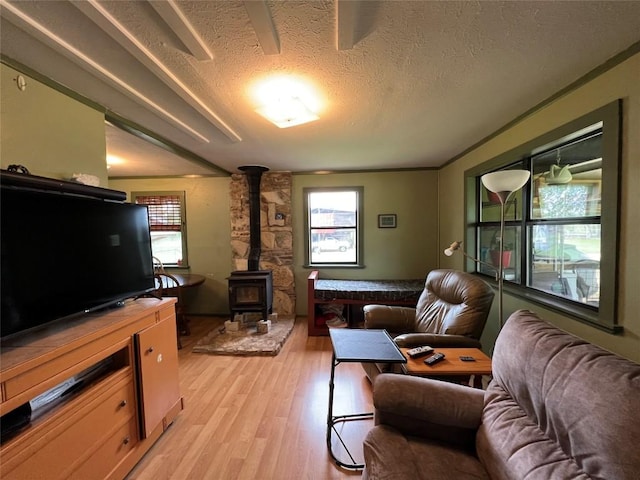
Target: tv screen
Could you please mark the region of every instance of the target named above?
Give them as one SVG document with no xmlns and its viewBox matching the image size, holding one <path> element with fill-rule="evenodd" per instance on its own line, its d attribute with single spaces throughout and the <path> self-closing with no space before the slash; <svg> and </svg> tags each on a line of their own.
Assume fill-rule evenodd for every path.
<svg viewBox="0 0 640 480">
<path fill-rule="evenodd" d="M 108 306 L 150 290 L 154 287 L 153 266 L 147 210 L 145 206 L 98 199 L 82 196 L 2 186 L 0 199 L 1 243 L 1 333 L 2 337 L 58 319 Z"/>
</svg>

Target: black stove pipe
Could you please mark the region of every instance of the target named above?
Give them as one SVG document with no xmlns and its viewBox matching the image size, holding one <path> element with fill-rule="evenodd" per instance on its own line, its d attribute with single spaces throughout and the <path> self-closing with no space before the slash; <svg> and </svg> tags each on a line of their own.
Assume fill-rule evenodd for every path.
<svg viewBox="0 0 640 480">
<path fill-rule="evenodd" d="M 257 165 L 239 166 L 239 170 L 245 173 L 247 178 L 249 190 L 249 215 L 250 247 L 248 259 L 248 271 L 259 271 L 259 261 L 261 253 L 261 237 L 260 208 L 260 187 L 261 177 L 264 172 L 270 169 L 266 167 Z"/>
</svg>

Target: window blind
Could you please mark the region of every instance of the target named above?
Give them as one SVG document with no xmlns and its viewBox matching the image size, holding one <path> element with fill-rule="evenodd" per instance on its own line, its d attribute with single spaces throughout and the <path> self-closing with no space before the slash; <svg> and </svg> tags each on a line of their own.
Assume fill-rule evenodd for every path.
<svg viewBox="0 0 640 480">
<path fill-rule="evenodd" d="M 181 205 L 181 197 L 177 195 L 143 195 L 136 197 L 136 203 L 147 205 L 149 214 L 150 226 L 150 231 L 181 231 L 182 224 Z"/>
</svg>

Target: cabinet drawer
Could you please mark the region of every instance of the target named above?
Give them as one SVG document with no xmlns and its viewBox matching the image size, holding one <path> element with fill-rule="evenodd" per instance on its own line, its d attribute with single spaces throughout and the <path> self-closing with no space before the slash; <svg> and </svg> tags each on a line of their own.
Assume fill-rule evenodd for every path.
<svg viewBox="0 0 640 480">
<path fill-rule="evenodd" d="M 85 480 L 100 480 L 106 478 L 111 471 L 115 469 L 118 465 L 134 447 L 138 443 L 137 434 L 137 421 L 133 417 L 128 423 L 124 425 L 101 445 L 97 451 L 90 457 L 76 470 L 71 475 L 68 479 Z"/>
<path fill-rule="evenodd" d="M 135 406 L 136 400 L 131 369 L 127 367 L 89 388 L 81 395 L 60 406 L 41 422 L 37 421 L 20 436 L 6 445 L 2 450 L 2 468 L 0 475 L 5 480 L 11 479 L 40 478 L 49 480 L 65 478 L 96 451 L 104 441 L 135 419 Z M 137 441 L 137 433 L 134 428 L 133 438 Z"/>
</svg>

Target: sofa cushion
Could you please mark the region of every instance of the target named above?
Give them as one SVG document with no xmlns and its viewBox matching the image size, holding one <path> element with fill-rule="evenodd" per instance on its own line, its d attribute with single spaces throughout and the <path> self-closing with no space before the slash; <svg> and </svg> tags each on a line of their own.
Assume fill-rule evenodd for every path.
<svg viewBox="0 0 640 480">
<path fill-rule="evenodd" d="M 582 478 L 628 480 L 637 479 L 640 468 L 640 421 L 638 415 L 640 404 L 640 366 L 566 333 L 541 320 L 530 311 L 518 311 L 511 316 L 498 337 L 492 362 L 493 380 L 487 391 L 481 427 L 477 439 L 477 454 L 493 478 L 561 479 L 578 479 Z"/>
<path fill-rule="evenodd" d="M 380 425 L 370 430 L 364 441 L 364 451 L 366 467 L 366 473 L 363 479 L 372 478 L 379 480 L 402 480 L 406 479 L 425 480 L 430 479 L 481 480 L 488 479 L 487 473 L 473 453 L 449 446 L 447 444 L 404 435 L 392 427 Z"/>
<path fill-rule="evenodd" d="M 505 391 L 501 391 L 499 386 L 493 385 L 487 393 L 487 401 L 483 414 L 483 424 L 479 430 L 476 445 L 479 457 L 489 472 L 492 479 L 510 480 L 517 479 L 538 479 L 542 480 L 555 479 L 589 479 L 572 458 L 561 449 L 558 444 L 543 433 L 537 424 L 533 422 Z"/>
</svg>

